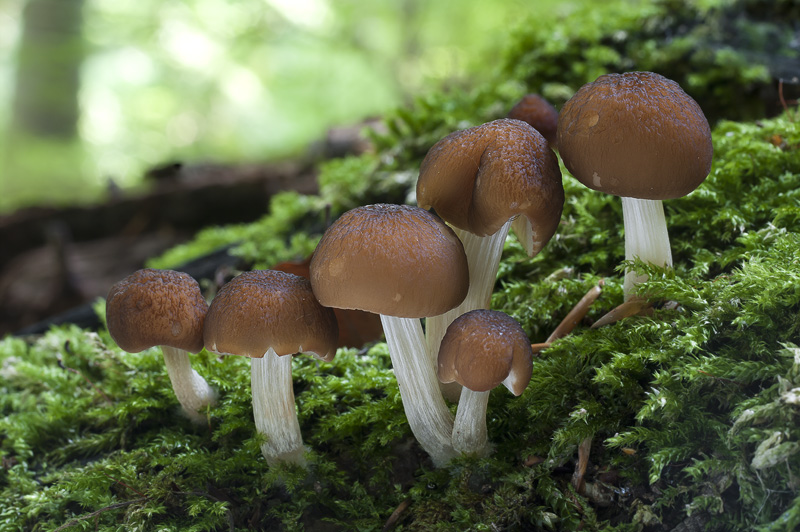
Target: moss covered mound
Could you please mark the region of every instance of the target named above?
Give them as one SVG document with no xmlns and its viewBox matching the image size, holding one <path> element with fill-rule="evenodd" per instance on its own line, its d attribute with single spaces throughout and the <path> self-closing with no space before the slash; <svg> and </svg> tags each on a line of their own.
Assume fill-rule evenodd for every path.
<svg viewBox="0 0 800 532">
<path fill-rule="evenodd" d="M 193 356 L 193 365 L 219 392 L 219 403 L 207 410 L 207 427 L 181 417 L 157 348 L 131 355 L 119 351 L 107 334 L 63 326 L 33 339 L 7 338 L 0 343 L 0 530 L 380 530 L 645 530 L 794 530 L 800 526 L 800 140 L 800 118 L 795 108 L 777 117 L 743 121 L 731 111 L 740 89 L 704 80 L 696 86 L 727 91 L 728 104 L 713 129 L 715 160 L 707 182 L 686 198 L 664 202 L 676 266 L 670 272 L 635 262 L 633 266 L 650 276 L 638 292 L 655 303 L 655 312 L 594 330 L 583 326 L 536 357 L 531 384 L 518 399 L 499 388 L 490 397 L 488 429 L 497 451 L 487 459 L 461 459 L 448 468 L 435 470 L 409 434 L 385 344 L 378 343 L 360 350 L 341 350 L 330 364 L 299 356 L 294 362 L 294 384 L 302 432 L 311 451 L 309 470 L 265 465 L 253 425 L 247 360 L 237 357 Z M 325 226 L 324 205 L 332 216 L 364 202 L 409 200 L 421 155 L 444 133 L 501 115 L 518 95 L 535 85 L 522 66 L 501 82 L 429 95 L 389 119 L 390 134 L 378 140 L 379 153 L 331 162 L 322 167 L 320 196 L 278 195 L 266 217 L 253 225 L 207 229 L 193 242 L 153 261 L 154 266 L 170 266 L 226 244 L 257 268 L 309 255 Z M 531 261 L 513 237 L 507 241 L 491 306 L 517 318 L 533 342 L 543 341 L 579 298 L 602 278 L 606 287 L 587 318 L 592 321 L 622 302 L 623 243 L 619 200 L 589 190 L 565 175 L 567 201 L 558 235 Z M 728 13 L 736 6 L 752 10 L 758 2 L 717 2 L 704 12 L 692 2 L 672 1 L 641 7 L 637 16 L 661 17 L 665 29 L 686 13 Z M 521 32 L 510 40 L 509 58 L 546 33 L 566 32 L 560 41 L 568 52 L 577 38 L 561 29 Z M 614 67 L 596 59 L 609 52 L 601 47 L 584 57 L 580 77 Z M 608 24 L 586 46 L 594 50 L 600 37 L 630 22 L 610 11 Z M 511 62 L 564 73 L 551 56 Z M 576 488 L 571 480 L 582 459 L 588 459 L 583 483 Z M 637 48 L 633 40 L 618 55 L 624 68 Z M 690 56 L 679 67 L 707 75 Z M 772 2 L 776 9 L 797 10 L 793 2 Z M 685 27 L 688 35 L 707 27 L 699 22 Z M 563 78 L 570 91 L 579 78 Z M 763 17 L 758 27 L 778 23 Z M 664 13 L 676 6 L 674 21 Z"/>
</svg>

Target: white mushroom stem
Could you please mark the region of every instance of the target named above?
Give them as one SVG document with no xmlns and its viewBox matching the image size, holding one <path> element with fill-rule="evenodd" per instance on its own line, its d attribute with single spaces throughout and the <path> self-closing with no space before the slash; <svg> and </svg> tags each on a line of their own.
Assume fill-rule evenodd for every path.
<svg viewBox="0 0 800 532">
<path fill-rule="evenodd" d="M 440 345 L 448 326 L 458 317 L 471 310 L 490 308 L 490 300 L 495 283 L 504 244 L 512 223 L 510 219 L 494 235 L 478 236 L 468 231 L 455 228 L 453 230 L 461 241 L 467 258 L 469 273 L 469 289 L 466 297 L 460 305 L 443 314 L 426 318 L 425 334 L 427 351 L 433 367 L 436 368 Z M 461 391 L 461 387 L 457 382 L 441 384 L 441 392 L 449 401 L 458 402 Z"/>
<path fill-rule="evenodd" d="M 304 448 L 296 409 L 292 383 L 292 355 L 278 356 L 271 347 L 262 358 L 251 358 L 251 382 L 253 410 L 256 430 L 267 439 L 261 445 L 261 450 L 269 465 L 284 462 L 305 465 Z"/>
<path fill-rule="evenodd" d="M 203 422 L 206 418 L 202 412 L 208 406 L 216 402 L 216 391 L 192 368 L 188 352 L 182 349 L 162 345 L 162 351 L 167 371 L 175 394 L 184 411 L 190 419 L 196 422 Z"/>
<path fill-rule="evenodd" d="M 625 237 L 625 260 L 633 260 L 637 257 L 644 262 L 659 266 L 672 267 L 672 258 L 667 228 L 661 200 L 651 200 L 622 197 L 623 214 Z M 631 271 L 626 271 L 623 288 L 625 299 L 631 298 L 636 285 L 646 280 L 647 276 L 640 276 Z"/>
<path fill-rule="evenodd" d="M 452 437 L 453 448 L 458 452 L 481 457 L 491 454 L 491 446 L 488 439 L 486 420 L 487 407 L 490 392 L 486 391 L 482 392 L 473 391 L 468 388 L 463 387 L 455 419 Z"/>
<path fill-rule="evenodd" d="M 411 430 L 421 447 L 430 455 L 435 466 L 440 467 L 444 466 L 457 455 L 452 445 L 453 418 L 439 390 L 438 379 L 425 350 L 425 340 L 420 320 L 381 315 L 381 320 L 403 405 Z"/>
</svg>

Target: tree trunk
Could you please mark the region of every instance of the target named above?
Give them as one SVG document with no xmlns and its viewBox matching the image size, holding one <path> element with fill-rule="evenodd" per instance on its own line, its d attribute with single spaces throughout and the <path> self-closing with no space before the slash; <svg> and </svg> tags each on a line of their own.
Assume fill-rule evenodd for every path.
<svg viewBox="0 0 800 532">
<path fill-rule="evenodd" d="M 84 55 L 84 46 L 81 32 L 83 0 L 29 0 L 23 12 L 23 28 L 17 61 L 16 83 L 13 106 L 12 132 L 28 135 L 70 140 L 76 135 L 79 112 L 78 103 L 78 94 L 80 82 L 80 68 Z"/>
</svg>

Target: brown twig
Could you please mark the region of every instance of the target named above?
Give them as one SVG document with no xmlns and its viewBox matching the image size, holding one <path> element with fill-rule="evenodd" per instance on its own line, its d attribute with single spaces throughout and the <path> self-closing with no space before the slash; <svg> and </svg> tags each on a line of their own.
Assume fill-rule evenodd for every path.
<svg viewBox="0 0 800 532">
<path fill-rule="evenodd" d="M 382 530 L 386 532 L 394 528 L 397 524 L 399 520 L 403 513 L 407 510 L 411 503 L 411 499 L 405 499 L 400 503 L 387 520 Z"/>
<path fill-rule="evenodd" d="M 558 325 L 547 339 L 545 343 L 550 343 L 569 334 L 586 315 L 601 293 L 605 282 L 601 279 L 598 283 L 589 290 Z"/>
<path fill-rule="evenodd" d="M 137 499 L 115 503 L 99 509 L 95 511 L 78 517 L 68 522 L 53 530 L 52 532 L 59 532 L 77 524 L 81 521 L 98 516 L 105 512 L 122 508 L 135 504 L 146 501 L 148 497 L 143 497 Z"/>
<path fill-rule="evenodd" d="M 523 466 L 528 467 L 532 467 L 541 463 L 545 462 L 545 459 L 539 456 L 535 455 L 528 455 L 523 462 Z"/>
<path fill-rule="evenodd" d="M 601 293 L 605 281 L 601 279 L 598 283 L 589 290 L 565 317 L 553 331 L 544 343 L 531 344 L 532 352 L 537 353 L 551 346 L 552 342 L 567 335 L 572 332 L 577 325 L 586 315 Z"/>
<path fill-rule="evenodd" d="M 780 78 L 778 86 L 778 94 L 780 102 L 784 110 L 788 110 L 789 104 L 795 105 L 799 102 L 796 100 L 792 100 L 787 102 L 784 96 L 783 92 L 784 78 Z M 798 78 L 794 78 L 790 80 L 796 83 L 798 80 Z"/>
<path fill-rule="evenodd" d="M 534 354 L 536 354 L 540 352 L 545 349 L 549 348 L 552 344 L 549 342 L 543 342 L 545 343 L 541 343 L 531 344 L 531 347 Z"/>
<path fill-rule="evenodd" d="M 784 110 L 788 115 L 793 122 L 796 117 L 796 113 L 789 113 L 789 105 L 798 105 L 798 100 L 791 100 L 787 102 L 785 98 L 783 89 L 784 83 L 784 79 L 780 77 L 778 85 L 778 92 L 779 100 Z M 796 77 L 789 80 L 793 84 L 797 84 L 800 79 Z"/>
<path fill-rule="evenodd" d="M 585 485 L 584 478 L 587 469 L 591 447 L 593 436 L 588 437 L 583 439 L 578 447 L 578 460 L 575 471 L 572 478 L 572 485 L 578 493 L 583 494 Z"/>
<path fill-rule="evenodd" d="M 628 317 L 640 314 L 653 306 L 653 303 L 643 298 L 633 297 L 613 309 L 600 318 L 593 324 L 591 328 L 597 328 L 614 323 Z"/>
</svg>

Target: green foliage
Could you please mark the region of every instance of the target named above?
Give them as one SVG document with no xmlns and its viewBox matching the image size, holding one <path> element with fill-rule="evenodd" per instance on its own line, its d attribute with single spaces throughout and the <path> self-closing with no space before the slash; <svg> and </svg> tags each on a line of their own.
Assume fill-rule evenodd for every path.
<svg viewBox="0 0 800 532">
<path fill-rule="evenodd" d="M 548 30 L 532 32 L 522 25 L 512 38 L 501 67 L 507 78 L 524 82 L 527 91 L 540 93 L 560 107 L 579 87 L 605 73 L 638 70 L 654 71 L 678 82 L 699 104 L 712 123 L 721 118 L 738 119 L 756 119 L 775 106 L 766 107 L 759 93 L 768 92 L 775 95 L 773 78 L 791 78 L 800 53 L 792 42 L 793 30 L 783 22 L 798 13 L 797 3 L 792 1 L 775 2 L 760 0 L 721 0 L 702 2 L 690 0 L 658 0 L 654 2 L 630 2 L 615 4 L 606 9 L 575 9 L 568 12 Z"/>
<path fill-rule="evenodd" d="M 192 241 L 172 248 L 161 256 L 150 260 L 147 266 L 155 268 L 174 268 L 184 263 L 220 249 L 230 247 L 232 253 L 258 268 L 269 268 L 282 261 L 301 259 L 309 256 L 315 247 L 324 227 L 324 220 L 319 212 L 321 204 L 318 198 L 289 191 L 279 193 L 272 197 L 270 203 L 270 213 L 260 220 L 250 224 L 239 224 L 221 227 L 213 226 L 199 232 Z"/>
<path fill-rule="evenodd" d="M 331 212 L 332 216 L 336 217 L 345 211 L 361 205 L 376 203 L 402 203 L 407 200 L 408 190 L 416 184 L 416 173 L 408 170 L 390 170 L 389 166 L 382 163 L 379 157 L 369 154 L 354 156 L 326 161 L 320 165 L 320 171 L 318 179 L 321 199 Z"/>
<path fill-rule="evenodd" d="M 785 117 L 753 123 L 723 122 L 713 130 L 717 156 L 711 177 L 690 197 L 667 202 L 667 210 L 677 267 L 669 272 L 637 262 L 631 265 L 651 277 L 639 293 L 660 303 L 652 317 L 635 317 L 598 330 L 582 327 L 536 357 L 531 385 L 519 399 L 499 389 L 490 396 L 488 427 L 496 452 L 488 460 L 462 459 L 443 470 L 433 470 L 407 428 L 385 343 L 363 351 L 341 350 L 330 364 L 299 356 L 295 361 L 295 391 L 302 430 L 310 450 L 310 470 L 265 466 L 252 421 L 247 360 L 236 357 L 193 356 L 195 367 L 220 391 L 220 401 L 208 411 L 208 428 L 181 418 L 157 348 L 133 355 L 121 353 L 106 335 L 60 327 L 31 342 L 10 338 L 0 343 L 1 410 L 0 530 L 143 530 L 314 529 L 377 530 L 400 503 L 409 504 L 398 527 L 410 530 L 573 529 L 629 531 L 705 522 L 714 530 L 790 530 L 799 519 L 800 433 L 797 428 L 800 376 L 800 262 L 798 125 Z M 492 306 L 517 317 L 535 342 L 544 338 L 588 289 L 605 277 L 605 290 L 588 317 L 594 320 L 621 300 L 622 243 L 617 200 L 585 189 L 567 176 L 568 203 L 559 236 L 538 256 L 530 260 L 513 237 L 508 240 Z M 283 257 L 295 248 L 289 237 L 293 223 L 319 230 L 309 215 L 322 200 L 287 194 L 275 200 L 273 213 L 255 225 L 230 231 L 244 242 L 271 231 L 275 242 L 256 251 L 268 238 L 251 245 L 253 261 Z M 586 492 L 577 492 L 570 483 L 579 443 L 592 439 Z M 375 172 L 375 159 L 346 160 L 325 169 L 331 179 L 321 197 L 350 171 Z M 615 474 L 616 480 L 602 480 L 602 472 Z"/>
</svg>

